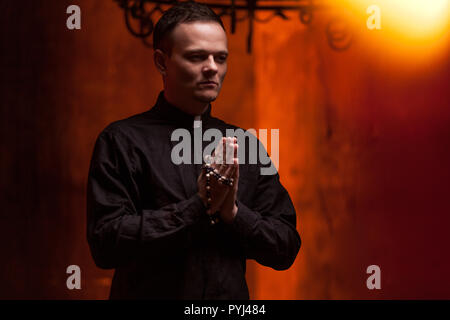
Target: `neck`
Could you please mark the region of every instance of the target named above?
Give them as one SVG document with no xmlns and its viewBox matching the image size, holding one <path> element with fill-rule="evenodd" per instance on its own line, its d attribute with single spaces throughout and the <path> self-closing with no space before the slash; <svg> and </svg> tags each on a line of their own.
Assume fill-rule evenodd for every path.
<svg viewBox="0 0 450 320">
<path fill-rule="evenodd" d="M 179 101 L 173 96 L 164 91 L 164 96 L 165 98 L 168 102 L 182 111 L 188 114 L 195 116 L 199 116 L 201 115 L 208 109 L 209 103 L 207 103 L 199 101 L 195 101 L 189 100 L 190 101 L 183 100 L 185 101 Z"/>
</svg>

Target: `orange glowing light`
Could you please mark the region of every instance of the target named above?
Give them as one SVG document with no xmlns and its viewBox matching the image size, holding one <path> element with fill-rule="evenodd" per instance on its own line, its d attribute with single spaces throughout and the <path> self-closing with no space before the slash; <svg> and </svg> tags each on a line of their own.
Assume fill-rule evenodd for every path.
<svg viewBox="0 0 450 320">
<path fill-rule="evenodd" d="M 389 1 L 385 0 L 381 2 L 384 9 L 386 19 L 393 29 L 396 29 L 399 33 L 403 33 L 409 37 L 419 39 L 431 38 L 436 36 L 446 29 L 448 22 L 449 11 L 448 0 L 433 0 L 429 1 L 421 0 L 401 0 Z"/>
<path fill-rule="evenodd" d="M 383 28 L 387 28 L 391 31 L 407 37 L 411 39 L 423 40 L 426 38 L 434 38 L 446 30 L 448 26 L 449 10 L 449 0 L 358 0 L 346 0 L 342 3 L 347 3 L 352 7 L 362 12 L 371 5 L 377 5 L 380 9 Z"/>
<path fill-rule="evenodd" d="M 370 19 L 371 13 L 366 11 L 370 7 L 375 5 L 379 9 L 381 29 L 368 32 L 363 25 L 354 29 L 360 31 L 364 38 L 365 45 L 376 51 L 382 50 L 385 56 L 389 54 L 398 63 L 402 64 L 427 65 L 432 61 L 444 59 L 447 54 L 449 45 L 449 0 L 341 0 L 340 5 L 353 13 L 354 19 L 353 23 L 362 24 L 364 20 Z"/>
</svg>

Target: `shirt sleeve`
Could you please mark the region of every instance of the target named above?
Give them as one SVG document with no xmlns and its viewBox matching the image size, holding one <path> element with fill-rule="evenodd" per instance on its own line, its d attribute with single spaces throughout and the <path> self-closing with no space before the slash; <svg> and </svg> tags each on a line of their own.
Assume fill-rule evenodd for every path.
<svg viewBox="0 0 450 320">
<path fill-rule="evenodd" d="M 229 226 L 233 234 L 237 239 L 241 246 L 247 258 L 255 260 L 262 265 L 270 267 L 276 270 L 286 270 L 293 264 L 301 246 L 301 239 L 299 234 L 296 229 L 296 212 L 288 193 L 280 182 L 278 173 L 271 175 L 258 175 L 257 184 L 253 203 L 251 208 L 238 200 L 237 203 L 238 210 L 234 220 Z M 261 169 L 260 165 L 257 169 Z"/>
<path fill-rule="evenodd" d="M 133 172 L 133 163 L 129 155 L 129 147 L 120 140 L 120 135 L 104 131 L 97 139 L 92 158 L 88 177 L 87 200 L 87 237 L 93 258 L 98 267 L 106 269 L 115 268 L 125 265 L 140 255 L 157 255 L 163 252 L 167 252 L 176 246 L 189 246 L 188 227 L 194 224 L 200 217 L 205 208 L 203 202 L 197 194 L 186 200 L 167 205 L 157 210 L 146 210 L 140 209 L 138 192 L 132 178 Z"/>
</svg>

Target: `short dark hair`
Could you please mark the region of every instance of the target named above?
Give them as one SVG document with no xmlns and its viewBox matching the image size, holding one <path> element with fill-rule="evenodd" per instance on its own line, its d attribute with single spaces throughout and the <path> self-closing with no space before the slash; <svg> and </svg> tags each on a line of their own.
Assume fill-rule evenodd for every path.
<svg viewBox="0 0 450 320">
<path fill-rule="evenodd" d="M 164 48 L 166 44 L 165 42 L 167 39 L 170 33 L 178 24 L 198 21 L 202 21 L 209 22 L 207 21 L 217 22 L 225 31 L 225 28 L 221 19 L 215 12 L 206 5 L 192 1 L 185 2 L 180 2 L 176 4 L 168 10 L 164 12 L 155 27 L 153 34 L 153 50 L 159 49 L 162 50 L 166 49 L 170 55 L 171 46 Z"/>
</svg>

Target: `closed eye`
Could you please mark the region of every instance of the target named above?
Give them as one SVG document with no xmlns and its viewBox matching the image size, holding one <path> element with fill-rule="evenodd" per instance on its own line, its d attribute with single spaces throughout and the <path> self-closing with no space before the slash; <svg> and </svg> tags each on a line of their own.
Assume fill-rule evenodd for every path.
<svg viewBox="0 0 450 320">
<path fill-rule="evenodd" d="M 194 62 L 201 61 L 205 60 L 207 57 L 206 55 L 196 54 L 192 55 L 190 55 L 186 58 L 189 58 L 187 59 Z"/>
<path fill-rule="evenodd" d="M 227 58 L 227 56 L 225 55 L 221 55 L 215 58 L 216 62 L 221 63 L 222 63 L 226 62 Z"/>
<path fill-rule="evenodd" d="M 209 55 L 209 54 L 205 52 L 205 53 L 200 52 L 197 52 L 193 53 L 189 53 L 185 55 L 186 59 L 192 62 L 200 62 L 208 59 Z M 214 59 L 216 62 L 221 64 L 226 62 L 228 54 L 226 53 L 221 53 L 215 55 L 214 58 Z"/>
</svg>

